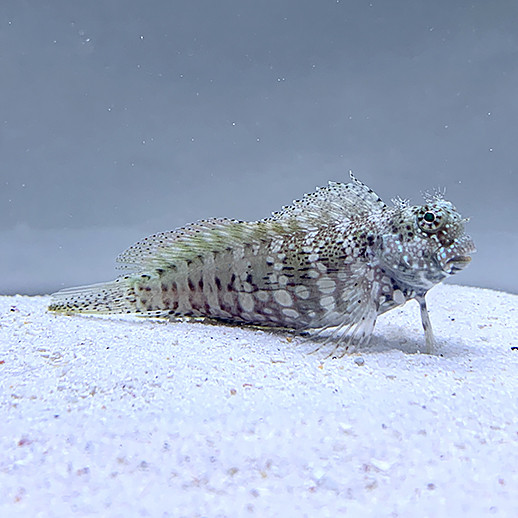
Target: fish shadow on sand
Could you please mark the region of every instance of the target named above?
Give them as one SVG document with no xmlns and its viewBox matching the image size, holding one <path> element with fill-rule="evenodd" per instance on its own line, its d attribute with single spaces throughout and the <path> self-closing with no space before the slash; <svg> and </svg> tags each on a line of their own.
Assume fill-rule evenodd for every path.
<svg viewBox="0 0 518 518">
<path fill-rule="evenodd" d="M 399 327 L 397 337 L 395 332 L 388 337 L 374 332 L 369 343 L 358 348 L 351 347 L 347 348 L 343 345 L 338 345 L 325 336 L 311 337 L 312 336 L 299 337 L 299 345 L 306 354 L 317 354 L 325 358 L 337 358 L 360 354 L 388 353 L 398 351 L 410 355 L 423 354 L 427 356 L 434 356 L 447 358 L 452 357 L 462 357 L 472 353 L 476 350 L 461 338 L 441 338 L 440 334 L 436 338 L 436 345 L 431 354 L 425 352 L 426 350 L 424 337 L 414 337 L 408 329 Z"/>
</svg>

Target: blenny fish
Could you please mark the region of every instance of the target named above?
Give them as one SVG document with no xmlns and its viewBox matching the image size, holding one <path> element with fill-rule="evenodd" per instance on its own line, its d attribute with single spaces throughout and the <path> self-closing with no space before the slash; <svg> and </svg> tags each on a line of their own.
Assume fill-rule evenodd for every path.
<svg viewBox="0 0 518 518">
<path fill-rule="evenodd" d="M 433 353 L 434 339 L 425 299 L 428 289 L 467 266 L 475 249 L 472 239 L 464 233 L 464 220 L 452 204 L 440 194 L 426 195 L 424 205 L 413 205 L 401 199 L 393 200 L 393 206 L 386 205 L 377 194 L 351 174 L 351 181 L 345 184 L 332 182 L 266 218 L 255 222 L 221 219 L 203 220 L 176 230 L 153 235 L 138 242 L 119 255 L 116 262 L 127 271 L 112 282 L 61 290 L 54 294 L 48 310 L 67 313 L 123 313 L 157 317 L 204 317 L 229 323 L 286 328 L 315 335 L 324 335 L 343 354 L 367 343 L 372 334 L 378 316 L 412 299 L 418 301 L 425 335 L 425 352 Z"/>
</svg>

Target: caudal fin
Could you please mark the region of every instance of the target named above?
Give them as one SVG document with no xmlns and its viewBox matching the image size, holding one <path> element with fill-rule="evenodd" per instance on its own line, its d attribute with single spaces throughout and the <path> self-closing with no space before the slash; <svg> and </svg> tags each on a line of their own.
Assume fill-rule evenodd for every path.
<svg viewBox="0 0 518 518">
<path fill-rule="evenodd" d="M 110 314 L 133 313 L 136 311 L 136 307 L 134 293 L 128 282 L 127 278 L 121 277 L 114 281 L 84 286 L 69 288 L 61 290 L 53 294 L 51 302 L 48 307 L 49 311 L 68 313 L 98 313 Z"/>
</svg>

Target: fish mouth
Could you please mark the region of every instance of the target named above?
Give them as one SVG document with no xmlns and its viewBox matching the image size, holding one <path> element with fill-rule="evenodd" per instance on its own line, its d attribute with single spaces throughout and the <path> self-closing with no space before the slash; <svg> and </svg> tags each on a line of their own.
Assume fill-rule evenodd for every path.
<svg viewBox="0 0 518 518">
<path fill-rule="evenodd" d="M 453 257 L 446 262 L 444 269 L 450 274 L 454 274 L 463 269 L 471 262 L 471 257 L 468 255 L 459 255 Z"/>
<path fill-rule="evenodd" d="M 452 275 L 464 269 L 471 261 L 471 254 L 477 251 L 473 242 L 469 236 L 466 235 L 458 239 L 450 246 L 441 250 L 438 256 L 439 262 L 443 271 L 448 275 Z"/>
</svg>

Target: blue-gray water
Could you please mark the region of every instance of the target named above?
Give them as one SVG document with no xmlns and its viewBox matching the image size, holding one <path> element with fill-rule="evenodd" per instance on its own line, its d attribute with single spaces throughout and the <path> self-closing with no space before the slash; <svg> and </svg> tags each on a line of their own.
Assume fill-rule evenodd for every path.
<svg viewBox="0 0 518 518">
<path fill-rule="evenodd" d="M 421 191 L 440 187 L 470 221 L 468 228 L 479 249 L 470 267 L 455 278 L 455 282 L 518 292 L 515 264 L 518 247 L 516 226 L 518 149 L 516 145 L 518 62 L 518 2 L 396 0 L 391 2 L 282 0 L 156 1 L 3 0 L 0 8 L 0 293 L 45 293 L 66 286 L 107 280 L 117 275 L 112 264 L 117 253 L 145 235 L 213 215 L 257 220 L 329 180 L 346 180 L 349 168 L 387 201 L 399 195 L 419 202 Z"/>
</svg>

